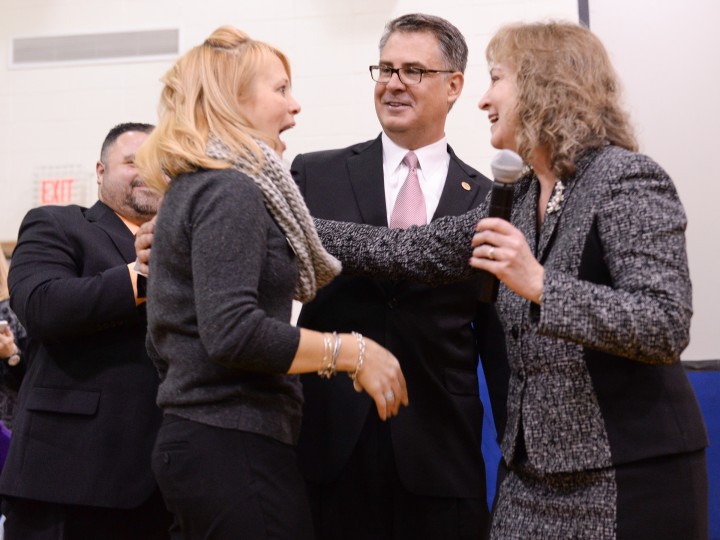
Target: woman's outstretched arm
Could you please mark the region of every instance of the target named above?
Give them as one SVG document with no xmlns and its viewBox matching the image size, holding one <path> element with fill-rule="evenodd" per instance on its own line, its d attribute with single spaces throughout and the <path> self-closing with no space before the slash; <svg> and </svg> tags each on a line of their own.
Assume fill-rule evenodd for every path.
<svg viewBox="0 0 720 540">
<path fill-rule="evenodd" d="M 434 221 L 427 225 L 419 227 L 414 226 L 407 229 L 391 229 L 369 225 L 314 219 L 323 247 L 342 262 L 344 274 L 361 275 L 393 280 L 405 280 L 437 285 L 466 280 L 477 274 L 477 270 L 470 267 L 468 262 L 472 254 L 471 242 L 477 223 L 485 213 L 485 204 L 460 216 L 449 216 Z"/>
</svg>

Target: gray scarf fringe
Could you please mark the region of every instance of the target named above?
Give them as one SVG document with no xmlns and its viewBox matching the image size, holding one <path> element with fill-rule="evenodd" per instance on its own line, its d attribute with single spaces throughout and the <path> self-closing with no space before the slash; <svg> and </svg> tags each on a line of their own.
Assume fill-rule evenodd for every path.
<svg viewBox="0 0 720 540">
<path fill-rule="evenodd" d="M 262 192 L 265 205 L 284 233 L 297 258 L 299 277 L 295 292 L 295 299 L 305 304 L 315 297 L 317 290 L 332 281 L 342 270 L 341 263 L 323 248 L 308 209 L 299 190 L 290 173 L 273 149 L 260 140 L 254 140 L 264 153 L 264 165 L 258 172 L 252 172 L 258 162 L 249 160 L 232 152 L 216 135 L 210 133 L 206 150 L 208 157 L 229 162 L 236 169 L 251 177 Z"/>
</svg>

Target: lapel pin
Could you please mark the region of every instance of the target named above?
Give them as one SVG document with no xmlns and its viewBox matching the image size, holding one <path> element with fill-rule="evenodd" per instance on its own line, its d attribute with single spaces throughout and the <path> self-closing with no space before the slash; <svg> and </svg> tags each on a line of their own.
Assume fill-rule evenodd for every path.
<svg viewBox="0 0 720 540">
<path fill-rule="evenodd" d="M 471 190 L 471 185 L 467 182 L 463 181 L 462 183 L 461 181 L 461 185 L 464 190 L 469 191 Z"/>
</svg>

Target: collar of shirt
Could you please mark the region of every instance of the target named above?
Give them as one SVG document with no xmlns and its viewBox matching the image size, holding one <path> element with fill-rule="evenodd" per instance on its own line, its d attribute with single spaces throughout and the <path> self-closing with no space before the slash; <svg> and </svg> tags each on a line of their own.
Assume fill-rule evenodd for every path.
<svg viewBox="0 0 720 540">
<path fill-rule="evenodd" d="M 129 221 L 121 215 L 116 212 L 116 214 L 123 222 L 128 228 L 133 235 L 137 235 L 136 234 L 140 227 L 137 225 Z"/>
<path fill-rule="evenodd" d="M 432 219 L 439 203 L 447 176 L 450 162 L 450 156 L 447 150 L 447 142 L 445 136 L 439 141 L 413 151 L 418 158 L 418 178 L 424 196 L 428 221 Z M 383 131 L 382 136 L 384 181 L 387 218 L 389 223 L 395 201 L 403 184 L 407 178 L 408 167 L 401 162 L 409 150 L 396 145 Z"/>
</svg>

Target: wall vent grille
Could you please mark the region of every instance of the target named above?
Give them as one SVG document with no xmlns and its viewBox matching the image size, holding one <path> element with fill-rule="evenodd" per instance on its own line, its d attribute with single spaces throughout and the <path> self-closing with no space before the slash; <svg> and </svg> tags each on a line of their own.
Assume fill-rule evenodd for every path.
<svg viewBox="0 0 720 540">
<path fill-rule="evenodd" d="M 12 42 L 11 67 L 22 67 L 45 66 L 54 64 L 115 62 L 170 57 L 179 54 L 179 29 L 159 29 L 153 30 L 59 36 L 14 38 Z"/>
</svg>

